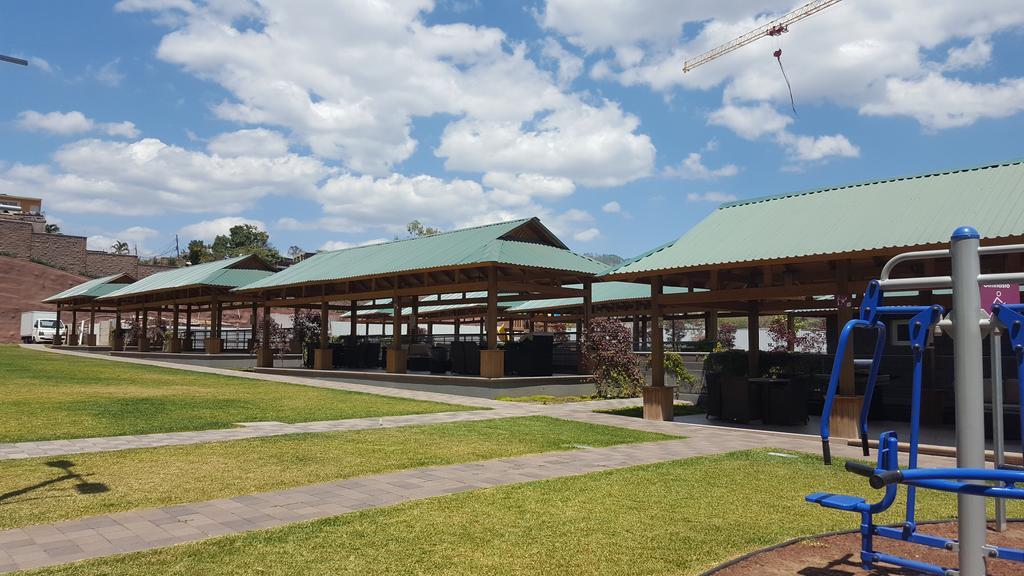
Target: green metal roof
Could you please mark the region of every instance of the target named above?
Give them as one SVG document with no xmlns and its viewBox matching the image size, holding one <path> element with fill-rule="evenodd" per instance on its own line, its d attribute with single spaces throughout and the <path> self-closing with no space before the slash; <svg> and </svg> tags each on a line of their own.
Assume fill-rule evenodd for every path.
<svg viewBox="0 0 1024 576">
<path fill-rule="evenodd" d="M 592 284 L 592 304 L 608 302 L 649 299 L 651 294 L 651 285 L 636 283 L 611 281 L 609 282 L 599 282 Z M 550 299 L 526 301 L 509 308 L 508 312 L 522 312 L 536 310 L 543 310 L 581 306 L 583 302 L 583 297 L 570 297 Z M 667 294 L 684 293 L 689 290 L 683 287 L 665 286 L 662 291 Z M 580 284 L 565 286 L 568 288 L 583 288 Z"/>
<path fill-rule="evenodd" d="M 557 270 L 597 274 L 605 268 L 604 264 L 569 251 L 535 218 L 531 218 L 469 228 L 422 237 L 319 253 L 269 277 L 244 286 L 238 290 L 250 290 L 374 276 L 491 262 Z M 518 240 L 528 227 L 547 239 L 548 244 Z"/>
<path fill-rule="evenodd" d="M 234 268 L 234 266 L 248 263 L 265 266 L 255 255 L 244 255 L 236 257 L 160 272 L 147 277 L 104 296 L 99 300 L 114 300 L 122 297 L 133 296 L 167 290 L 196 286 L 204 286 L 235 287 L 274 275 L 271 271 L 262 269 Z"/>
<path fill-rule="evenodd" d="M 109 294 L 130 284 L 133 280 L 132 276 L 122 273 L 95 279 L 82 283 L 42 300 L 42 302 L 60 302 L 78 298 L 96 298 Z"/>
<path fill-rule="evenodd" d="M 1024 162 L 1019 161 L 940 173 L 893 179 L 740 201 L 724 204 L 674 242 L 604 272 L 602 276 L 616 277 L 646 272 L 723 264 L 841 253 L 887 248 L 899 248 L 948 242 L 952 230 L 961 225 L 972 225 L 986 238 L 1024 235 Z"/>
</svg>

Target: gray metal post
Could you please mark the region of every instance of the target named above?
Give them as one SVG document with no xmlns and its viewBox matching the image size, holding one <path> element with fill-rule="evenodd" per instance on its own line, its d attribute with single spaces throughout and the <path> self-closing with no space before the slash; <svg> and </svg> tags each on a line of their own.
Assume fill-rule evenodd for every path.
<svg viewBox="0 0 1024 576">
<path fill-rule="evenodd" d="M 973 227 L 964 226 L 955 230 L 951 237 L 953 299 L 954 371 L 956 415 L 956 446 L 957 466 L 963 468 L 985 468 L 983 389 L 978 385 L 983 379 L 983 360 L 980 321 L 980 290 L 978 284 L 980 265 L 978 252 L 980 235 Z M 984 498 L 958 493 L 959 576 L 984 576 L 986 571 L 985 562 L 986 511 Z"/>
<path fill-rule="evenodd" d="M 1005 449 L 1003 419 L 1003 386 L 1001 348 L 1001 330 L 992 322 L 990 336 L 991 382 L 992 420 L 994 463 L 996 468 L 1001 468 L 1005 463 Z M 994 500 L 995 512 L 995 529 L 1000 532 L 1005 531 L 1007 519 L 1005 499 L 997 498 Z"/>
</svg>

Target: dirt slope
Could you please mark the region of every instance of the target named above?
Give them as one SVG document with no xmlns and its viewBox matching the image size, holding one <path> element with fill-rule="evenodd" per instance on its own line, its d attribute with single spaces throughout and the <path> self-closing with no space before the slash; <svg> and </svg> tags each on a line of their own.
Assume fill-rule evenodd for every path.
<svg viewBox="0 0 1024 576">
<path fill-rule="evenodd" d="M 87 278 L 28 261 L 0 256 L 0 343 L 20 342 L 20 316 L 23 311 L 42 310 L 56 310 L 53 306 L 41 304 L 40 300 L 87 280 Z M 63 320 L 70 321 L 69 317 Z"/>
</svg>

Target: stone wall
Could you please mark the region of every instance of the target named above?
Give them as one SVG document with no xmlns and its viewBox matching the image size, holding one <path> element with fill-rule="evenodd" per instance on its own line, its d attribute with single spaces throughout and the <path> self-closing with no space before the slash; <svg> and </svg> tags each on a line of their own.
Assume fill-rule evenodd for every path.
<svg viewBox="0 0 1024 576">
<path fill-rule="evenodd" d="M 139 265 L 137 256 L 132 255 L 114 254 L 105 252 L 89 250 L 85 253 L 86 271 L 86 275 L 92 277 L 100 277 L 113 275 L 123 273 L 127 273 L 137 278 Z"/>
<path fill-rule="evenodd" d="M 138 279 L 155 273 L 172 269 L 171 267 L 140 264 L 137 256 L 112 254 L 100 251 L 86 250 L 86 237 L 58 234 L 47 234 L 33 231 L 34 224 L 26 220 L 0 218 L 0 255 L 34 261 L 72 273 L 94 278 L 122 273 L 127 273 Z"/>
<path fill-rule="evenodd" d="M 86 275 L 86 237 L 57 234 L 44 234 L 31 234 L 31 251 L 30 258 L 34 261 L 46 264 L 71 273 Z"/>
<path fill-rule="evenodd" d="M 24 222 L 4 219 L 0 219 L 0 253 L 13 257 L 27 259 L 31 256 L 31 246 L 32 224 L 28 222 Z"/>
</svg>

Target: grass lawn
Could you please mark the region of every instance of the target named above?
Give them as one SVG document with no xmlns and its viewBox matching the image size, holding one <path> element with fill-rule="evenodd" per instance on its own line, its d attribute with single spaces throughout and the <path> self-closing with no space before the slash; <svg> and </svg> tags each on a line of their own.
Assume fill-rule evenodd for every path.
<svg viewBox="0 0 1024 576">
<path fill-rule="evenodd" d="M 463 493 L 263 531 L 38 571 L 33 574 L 142 576 L 152 574 L 266 575 L 480 574 L 595 574 L 608 575 L 695 574 L 736 555 L 797 536 L 858 527 L 858 516 L 824 509 L 802 502 L 806 493 L 823 490 L 878 497 L 863 478 L 843 471 L 841 463 L 825 468 L 818 457 L 781 458 L 762 451 L 747 451 Z M 955 496 L 927 491 L 919 491 L 919 519 L 949 517 L 954 511 Z M 1010 504 L 1011 517 L 1024 514 L 1019 502 Z M 898 514 L 891 514 L 885 519 L 896 522 Z"/>
<path fill-rule="evenodd" d="M 12 442 L 229 428 L 239 422 L 264 421 L 299 422 L 440 412 L 473 409 L 465 406 L 411 400 L 148 366 L 21 349 L 12 345 L 0 345 L 0 442 Z"/>
<path fill-rule="evenodd" d="M 146 507 L 163 506 L 272 490 L 403 469 L 571 449 L 578 446 L 600 446 L 678 438 L 662 435 L 544 417 L 520 417 L 485 421 L 390 428 L 359 431 L 301 434 L 187 446 L 167 447 L 72 455 L 67 457 L 0 461 L 0 529 Z M 110 490 L 98 493 L 89 486 L 104 485 Z M 89 483 L 82 495 L 79 486 L 84 482 Z"/>
<path fill-rule="evenodd" d="M 616 415 L 643 418 L 643 406 L 635 406 L 625 408 L 602 410 L 596 410 L 596 412 Z M 690 404 L 683 404 L 675 403 L 673 411 L 674 416 L 684 416 L 696 414 L 704 414 L 707 410 Z"/>
</svg>

